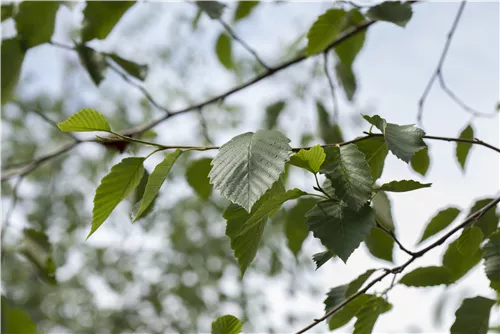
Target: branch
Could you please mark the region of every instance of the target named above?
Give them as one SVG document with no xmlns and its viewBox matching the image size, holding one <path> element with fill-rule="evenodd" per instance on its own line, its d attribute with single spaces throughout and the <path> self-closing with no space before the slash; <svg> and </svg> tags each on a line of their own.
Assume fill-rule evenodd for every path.
<svg viewBox="0 0 500 334">
<path fill-rule="evenodd" d="M 411 256 L 414 256 L 414 252 L 410 251 L 402 245 L 400 241 L 397 238 L 393 231 L 386 228 L 381 224 L 380 224 L 377 219 L 376 224 L 376 226 L 382 230 L 386 233 L 394 240 L 401 250 Z"/>
<path fill-rule="evenodd" d="M 304 333 L 337 312 L 352 301 L 369 290 L 372 286 L 381 281 L 390 274 L 395 274 L 400 273 L 410 264 L 417 259 L 436 247 L 442 244 L 451 236 L 455 233 L 483 216 L 488 211 L 496 206 L 500 201 L 500 196 L 497 197 L 481 209 L 475 212 L 465 219 L 464 222 L 454 228 L 432 244 L 418 252 L 414 253 L 410 259 L 403 264 L 390 269 L 386 269 L 385 273 L 374 279 L 367 284 L 366 287 L 360 290 L 346 299 L 340 304 L 325 314 L 322 318 L 316 319 L 310 324 L 297 332 L 296 334 Z"/>
</svg>

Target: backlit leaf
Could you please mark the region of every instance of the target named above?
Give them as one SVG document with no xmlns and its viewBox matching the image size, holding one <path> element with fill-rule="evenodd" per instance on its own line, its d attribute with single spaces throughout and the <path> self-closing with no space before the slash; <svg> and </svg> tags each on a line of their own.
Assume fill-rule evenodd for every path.
<svg viewBox="0 0 500 334">
<path fill-rule="evenodd" d="M 88 1 L 83 12 L 84 17 L 82 33 L 82 41 L 85 42 L 89 41 L 95 38 L 100 39 L 105 39 L 128 9 L 136 2 L 134 1 Z"/>
<path fill-rule="evenodd" d="M 211 330 L 211 334 L 239 334 L 242 328 L 242 324 L 239 319 L 231 315 L 223 315 L 225 316 L 218 317 L 212 324 Z"/>
<path fill-rule="evenodd" d="M 429 187 L 432 185 L 431 183 L 423 184 L 417 181 L 411 180 L 401 180 L 399 181 L 392 181 L 388 183 L 386 183 L 375 189 L 376 191 L 382 190 L 388 192 L 406 192 Z"/>
<path fill-rule="evenodd" d="M 230 37 L 225 33 L 221 33 L 216 41 L 216 45 L 215 49 L 218 59 L 222 65 L 228 69 L 232 69 L 234 65 L 232 57 L 232 43 Z"/>
<path fill-rule="evenodd" d="M 99 131 L 103 131 L 107 132 L 111 131 L 109 124 L 107 120 L 104 115 L 93 109 L 86 108 L 81 110 L 77 113 L 72 115 L 65 121 L 58 123 L 57 125 L 60 130 L 66 132 L 76 132 Z"/>
<path fill-rule="evenodd" d="M 307 52 L 308 56 L 324 51 L 328 46 L 334 42 L 341 31 L 345 23 L 345 19 L 346 15 L 345 11 L 338 9 L 330 9 L 320 16 L 316 20 L 311 27 L 307 35 L 308 39 Z"/>
<path fill-rule="evenodd" d="M 380 137 L 372 137 L 356 143 L 355 144 L 358 148 L 365 156 L 367 162 L 370 168 L 373 180 L 377 180 L 382 174 L 386 157 L 388 153 L 388 149 L 386 144 L 384 138 Z"/>
<path fill-rule="evenodd" d="M 366 30 L 363 30 L 351 36 L 347 39 L 338 45 L 334 48 L 340 62 L 341 62 L 350 68 L 359 52 L 362 48 L 365 40 Z M 346 20 L 344 30 L 360 25 L 364 20 L 363 15 L 357 9 L 353 9 L 346 13 Z"/>
<path fill-rule="evenodd" d="M 419 242 L 420 243 L 444 229 L 452 223 L 457 217 L 460 213 L 459 209 L 455 207 L 449 207 L 451 208 L 444 209 L 438 212 L 431 220 L 427 225 L 421 238 Z"/>
<path fill-rule="evenodd" d="M 236 9 L 234 15 L 233 21 L 235 22 L 245 18 L 250 15 L 257 5 L 259 5 L 259 1 L 238 1 L 237 4 L 238 4 Z"/>
<path fill-rule="evenodd" d="M 459 163 L 463 171 L 465 168 L 465 166 L 469 152 L 472 146 L 472 143 L 458 142 L 456 144 L 456 156 Z M 471 125 L 469 125 L 464 129 L 462 131 L 459 137 L 460 139 L 473 140 L 474 138 L 474 131 Z"/>
<path fill-rule="evenodd" d="M 467 334 L 471 333 L 478 334 L 485 334 L 488 332 L 490 313 L 491 309 L 495 303 L 495 301 L 478 295 L 477 297 L 464 299 L 461 305 L 455 314 L 456 318 L 450 330 L 450 334 Z"/>
<path fill-rule="evenodd" d="M 210 184 L 208 176 L 212 166 L 211 167 L 212 158 L 203 158 L 198 160 L 194 161 L 187 167 L 186 172 L 186 179 L 188 183 L 198 195 L 203 199 L 208 200 L 212 192 L 213 185 Z"/>
<path fill-rule="evenodd" d="M 317 173 L 319 170 L 325 159 L 326 155 L 323 148 L 319 145 L 316 145 L 307 150 L 302 149 L 297 153 L 291 157 L 289 163 L 293 165 L 298 167 L 303 168 L 313 173 Z"/>
<path fill-rule="evenodd" d="M 16 27 L 18 35 L 23 41 L 28 48 L 30 48 L 50 41 L 54 31 L 56 14 L 59 6 L 59 1 L 22 1 L 19 6 L 17 13 L 15 16 Z"/>
<path fill-rule="evenodd" d="M 377 194 L 373 197 L 372 202 L 372 206 L 375 211 L 377 221 L 387 229 L 394 231 L 395 229 L 395 225 L 392 216 L 391 203 L 385 192 L 377 192 Z"/>
</svg>

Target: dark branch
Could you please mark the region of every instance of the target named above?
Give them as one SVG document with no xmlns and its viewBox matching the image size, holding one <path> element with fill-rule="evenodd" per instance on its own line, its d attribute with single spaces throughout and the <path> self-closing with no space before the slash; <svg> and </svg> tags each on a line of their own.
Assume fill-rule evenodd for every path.
<svg viewBox="0 0 500 334">
<path fill-rule="evenodd" d="M 397 238 L 393 231 L 386 228 L 381 224 L 377 221 L 376 222 L 376 226 L 382 230 L 386 233 L 394 240 L 401 250 L 411 256 L 414 256 L 414 252 L 413 252 L 409 250 L 401 244 L 401 243 Z"/>
</svg>

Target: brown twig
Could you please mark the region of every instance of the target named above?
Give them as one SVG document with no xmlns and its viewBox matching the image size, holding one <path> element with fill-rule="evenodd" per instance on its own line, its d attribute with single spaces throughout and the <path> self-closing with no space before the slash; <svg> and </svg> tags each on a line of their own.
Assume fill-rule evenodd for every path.
<svg viewBox="0 0 500 334">
<path fill-rule="evenodd" d="M 397 238 L 393 231 L 386 228 L 381 224 L 377 221 L 376 222 L 376 226 L 382 230 L 386 233 L 394 240 L 401 250 L 411 256 L 415 255 L 414 254 L 413 252 L 409 250 L 405 247 L 402 244 Z"/>
</svg>

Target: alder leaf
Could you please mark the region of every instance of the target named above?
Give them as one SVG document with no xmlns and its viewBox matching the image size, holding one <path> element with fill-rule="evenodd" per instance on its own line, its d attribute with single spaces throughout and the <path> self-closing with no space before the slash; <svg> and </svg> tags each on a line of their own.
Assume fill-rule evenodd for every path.
<svg viewBox="0 0 500 334">
<path fill-rule="evenodd" d="M 476 252 L 484 238 L 484 236 L 481 229 L 477 227 L 473 226 L 468 226 L 470 227 L 465 228 L 459 238 L 457 242 L 457 248 L 460 253 L 464 255 L 470 254 Z"/>
<path fill-rule="evenodd" d="M 428 149 L 421 149 L 415 153 L 411 159 L 411 165 L 412 169 L 423 176 L 425 176 L 428 170 L 430 163 L 430 159 L 428 151 Z"/>
<path fill-rule="evenodd" d="M 490 313 L 491 309 L 495 303 L 495 301 L 478 295 L 477 297 L 464 299 L 461 305 L 455 314 L 456 318 L 450 330 L 450 334 L 463 334 L 467 333 L 484 334 L 488 333 Z"/>
<path fill-rule="evenodd" d="M 417 181 L 411 180 L 400 180 L 398 181 L 392 181 L 388 183 L 386 183 L 375 189 L 373 189 L 377 191 L 396 192 L 406 192 L 415 190 L 423 188 L 431 187 L 432 183 L 429 183 L 423 184 Z"/>
<path fill-rule="evenodd" d="M 43 43 L 49 42 L 54 32 L 56 14 L 59 7 L 59 2 L 55 1 L 22 1 L 19 6 L 17 13 L 14 18 L 18 35 L 24 43 L 28 49 Z"/>
<path fill-rule="evenodd" d="M 297 257 L 302 247 L 303 242 L 307 237 L 309 233 L 305 215 L 316 204 L 317 200 L 312 198 L 302 198 L 297 201 L 297 204 L 286 213 L 284 225 L 285 232 L 285 236 L 287 240 L 287 245 L 290 251 Z"/>
<path fill-rule="evenodd" d="M 318 123 L 319 133 L 324 142 L 330 144 L 343 142 L 344 141 L 341 129 L 339 125 L 330 121 L 330 115 L 324 106 L 320 101 L 316 101 L 316 105 L 318 117 Z"/>
<path fill-rule="evenodd" d="M 375 324 L 379 316 L 384 313 L 392 309 L 392 305 L 385 300 L 384 298 L 380 297 L 375 297 L 366 302 L 359 311 L 356 315 L 357 320 L 354 325 L 354 329 L 353 334 L 371 334 Z"/>
<path fill-rule="evenodd" d="M 104 115 L 93 109 L 86 108 L 81 110 L 77 113 L 72 115 L 65 121 L 58 123 L 57 125 L 60 130 L 66 132 L 76 132 L 99 131 L 110 132 L 111 130 L 108 122 Z"/>
<path fill-rule="evenodd" d="M 385 21 L 390 22 L 402 27 L 405 27 L 407 23 L 408 23 L 412 16 L 412 8 L 409 2 L 403 3 L 399 1 L 387 1 L 372 7 L 368 10 L 367 15 L 370 19 L 380 21 Z"/>
<path fill-rule="evenodd" d="M 478 219 L 474 221 L 473 226 L 479 227 L 482 231 L 485 237 L 489 237 L 492 233 L 496 231 L 498 227 L 498 222 L 499 220 L 495 213 L 495 209 L 490 209 Z M 470 210 L 467 216 L 470 216 L 484 207 L 494 200 L 493 198 L 487 198 L 481 199 L 476 201 Z"/>
<path fill-rule="evenodd" d="M 211 334 L 239 334 L 242 328 L 242 324 L 239 319 L 231 315 L 226 315 L 219 317 L 212 323 L 211 330 Z"/>
<path fill-rule="evenodd" d="M 341 43 L 337 45 L 334 49 L 340 61 L 341 62 L 350 68 L 354 62 L 359 52 L 362 48 L 365 42 L 366 30 L 363 30 L 351 36 L 347 39 Z M 358 26 L 365 21 L 364 16 L 357 9 L 353 9 L 346 13 L 346 18 L 345 22 L 344 31 L 350 28 Z"/>
<path fill-rule="evenodd" d="M 471 253 L 465 254 L 460 253 L 458 249 L 458 239 L 450 244 L 449 245 L 443 257 L 443 265 L 448 268 L 452 271 L 452 282 L 454 282 L 466 275 L 468 272 L 480 262 L 483 253 L 479 246 L 474 250 Z"/>
<path fill-rule="evenodd" d="M 318 172 L 323 163 L 325 159 L 326 155 L 323 148 L 319 145 L 315 145 L 309 149 L 302 149 L 297 153 L 291 157 L 289 163 L 293 165 L 307 170 L 315 174 Z"/>
<path fill-rule="evenodd" d="M 100 39 L 105 39 L 115 26 L 123 15 L 136 1 L 88 1 L 83 12 L 84 17 L 83 26 L 81 34 L 83 43 L 89 41 L 95 38 Z"/>
<path fill-rule="evenodd" d="M 212 19 L 217 19 L 221 17 L 226 6 L 223 4 L 217 1 L 195 1 L 196 5 L 203 11 Z"/>
<path fill-rule="evenodd" d="M 355 210 L 358 210 L 366 204 L 371 195 L 373 181 L 370 173 L 370 168 L 366 162 L 364 154 L 359 151 L 356 145 L 351 144 L 340 147 L 329 147 L 325 149 L 326 157 L 325 161 L 320 171 L 323 174 L 330 180 L 335 190 L 335 195 Z"/>
<path fill-rule="evenodd" d="M 286 103 L 285 101 L 277 101 L 267 106 L 265 110 L 266 112 L 266 117 L 265 124 L 267 129 L 272 129 L 276 127 L 277 125 L 278 118 L 281 112 L 285 109 Z M 239 2 L 240 4 L 244 2 Z"/>
<path fill-rule="evenodd" d="M 333 314 L 329 321 L 328 325 L 330 330 L 333 330 L 341 327 L 347 324 L 351 319 L 355 317 L 365 304 L 374 298 L 376 298 L 375 296 L 367 294 L 362 294 L 343 307 L 337 312 Z M 340 304 L 343 300 L 338 303 Z"/>
<path fill-rule="evenodd" d="M 148 71 L 148 65 L 142 64 L 138 64 L 132 61 L 123 58 L 115 54 L 109 54 L 108 56 L 115 62 L 126 72 L 130 75 L 142 81 L 144 81 L 147 75 Z"/>
<path fill-rule="evenodd" d="M 212 162 L 212 169 L 209 174 L 210 181 L 221 194 L 232 202 L 241 206 L 249 213 L 255 203 L 279 178 L 284 171 L 286 162 L 290 159 L 291 147 L 287 144 L 291 141 L 278 131 L 260 130 L 255 133 L 249 132 L 235 137 L 221 147 L 217 155 Z"/>
<path fill-rule="evenodd" d="M 330 9 L 320 16 L 318 17 L 309 30 L 307 35 L 308 39 L 307 51 L 307 55 L 310 56 L 323 51 L 331 44 L 334 42 L 341 31 L 345 23 L 345 19 L 346 15 L 345 11 L 338 9 Z"/>
<path fill-rule="evenodd" d="M 313 261 L 315 262 L 316 266 L 316 270 L 317 270 L 322 266 L 329 260 L 335 256 L 331 251 L 327 250 L 313 255 Z"/>
<path fill-rule="evenodd" d="M 500 232 L 498 232 L 492 235 L 491 235 L 488 241 L 484 247 L 484 254 L 483 256 L 485 260 L 484 264 L 485 268 L 485 273 L 489 280 L 493 283 L 500 283 Z"/>
<path fill-rule="evenodd" d="M 335 67 L 337 77 L 343 89 L 345 94 L 348 101 L 352 101 L 357 88 L 356 78 L 351 67 L 343 63 L 339 62 Z"/>
<path fill-rule="evenodd" d="M 401 278 L 399 282 L 407 286 L 414 287 L 422 287 L 435 286 L 443 284 L 447 285 L 452 283 L 452 272 L 449 268 L 441 266 L 432 266 L 428 267 L 424 267 L 418 268 L 407 274 Z"/>
<path fill-rule="evenodd" d="M 186 179 L 188 183 L 198 195 L 200 197 L 205 200 L 208 200 L 212 192 L 213 186 L 210 184 L 208 176 L 212 167 L 211 164 L 213 159 L 209 158 L 204 158 L 194 161 L 187 167 L 185 175 Z"/>
<path fill-rule="evenodd" d="M 77 45 L 76 48 L 80 61 L 87 71 L 95 85 L 99 86 L 100 82 L 104 79 L 105 72 L 108 66 L 105 56 L 101 53 L 97 52 L 93 49 L 84 45 Z"/>
<path fill-rule="evenodd" d="M 223 66 L 228 69 L 232 69 L 234 67 L 232 55 L 232 43 L 230 37 L 225 33 L 221 33 L 216 41 L 216 45 L 215 49 L 218 59 Z"/>
<path fill-rule="evenodd" d="M 377 221 L 387 229 L 393 231 L 395 230 L 395 226 L 392 214 L 391 204 L 389 199 L 386 193 L 382 191 L 376 193 L 372 200 L 372 206 L 375 211 Z"/>
<path fill-rule="evenodd" d="M 377 258 L 381 259 L 386 261 L 393 262 L 393 257 L 394 241 L 392 237 L 378 227 L 373 227 L 370 232 L 370 234 L 366 237 L 364 241 L 366 246 L 371 254 Z"/>
<path fill-rule="evenodd" d="M 419 242 L 420 243 L 444 229 L 448 226 L 457 218 L 460 213 L 459 209 L 455 207 L 449 207 L 451 208 L 444 209 L 438 212 L 431 220 L 427 225 Z"/>
<path fill-rule="evenodd" d="M 17 334 L 34 334 L 38 333 L 36 324 L 30 315 L 30 314 L 24 311 L 20 308 L 10 306 L 8 301 L 6 297 L 2 295 L 1 300 L 1 322 L 2 333 Z"/>
<path fill-rule="evenodd" d="M 369 166 L 371 171 L 371 175 L 373 180 L 377 180 L 382 174 L 386 157 L 388 153 L 387 145 L 383 137 L 372 137 L 356 143 L 355 144 L 358 148 L 365 156 L 365 158 Z"/>
<path fill-rule="evenodd" d="M 258 1 L 239 1 L 235 11 L 233 21 L 236 22 L 245 18 L 251 14 L 251 13 L 260 2 Z"/>
<path fill-rule="evenodd" d="M 464 169 L 465 171 L 465 166 L 469 152 L 472 146 L 472 143 L 458 142 L 456 144 L 456 156 L 459 163 L 463 171 Z M 473 140 L 474 138 L 474 131 L 471 125 L 469 125 L 465 128 L 464 128 L 460 134 L 459 138 L 462 139 Z"/>
<path fill-rule="evenodd" d="M 371 207 L 367 204 L 357 211 L 345 206 L 341 202 L 334 200 L 325 200 L 317 203 L 306 215 L 309 228 L 313 233 L 333 254 L 338 255 L 345 263 L 352 253 L 367 236 L 370 232 L 371 228 L 375 225 L 375 215 Z"/>
<path fill-rule="evenodd" d="M 92 225 L 91 230 L 87 237 L 87 239 L 96 231 L 109 216 L 116 206 L 133 191 L 140 182 L 144 172 L 143 162 L 146 158 L 138 157 L 130 157 L 124 159 L 119 163 L 112 167 L 110 173 L 105 176 L 98 187 L 94 199 L 94 205 L 92 217 Z"/>
<path fill-rule="evenodd" d="M 22 46 L 19 37 L 7 39 L 2 40 L 1 45 L 1 101 L 2 105 L 9 100 L 17 85 L 20 75 L 22 66 L 26 51 Z"/>
</svg>

